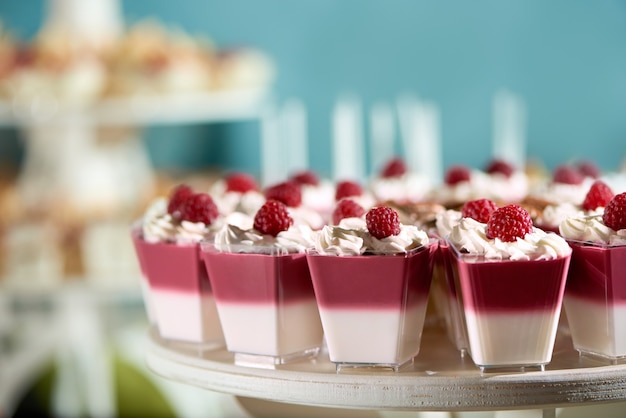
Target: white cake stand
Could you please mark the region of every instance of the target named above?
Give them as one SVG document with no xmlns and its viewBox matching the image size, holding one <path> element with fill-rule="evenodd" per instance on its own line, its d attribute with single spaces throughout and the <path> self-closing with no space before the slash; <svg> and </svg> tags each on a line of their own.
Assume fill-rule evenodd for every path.
<svg viewBox="0 0 626 418">
<path fill-rule="evenodd" d="M 286 365 L 274 370 L 252 368 L 235 365 L 231 354 L 224 350 L 200 352 L 192 348 L 165 341 L 152 332 L 147 355 L 147 365 L 156 373 L 169 379 L 218 392 L 290 404 L 355 409 L 421 411 L 484 411 L 542 409 L 544 418 L 555 417 L 555 408 L 581 405 L 615 402 L 626 399 L 626 365 L 613 365 L 581 356 L 573 349 L 569 335 L 559 334 L 552 361 L 544 371 L 482 374 L 469 358 L 462 358 L 439 328 L 425 329 L 421 350 L 411 368 L 396 373 L 371 371 L 339 373 L 325 355 L 315 360 Z"/>
</svg>

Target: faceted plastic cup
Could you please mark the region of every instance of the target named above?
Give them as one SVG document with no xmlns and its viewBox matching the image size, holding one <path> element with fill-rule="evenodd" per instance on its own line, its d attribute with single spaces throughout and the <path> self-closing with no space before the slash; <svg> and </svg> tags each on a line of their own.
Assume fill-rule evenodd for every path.
<svg viewBox="0 0 626 418">
<path fill-rule="evenodd" d="M 411 362 L 419 352 L 432 276 L 432 258 L 437 246 L 436 241 L 404 254 L 386 255 L 368 255 L 346 256 L 322 255 L 313 250 L 306 252 L 320 313 L 330 359 L 336 366 L 337 371 L 347 368 L 369 367 L 378 368 L 389 368 L 397 372 L 403 365 Z"/>
<path fill-rule="evenodd" d="M 159 335 L 164 339 L 195 343 L 199 344 L 205 349 L 224 347 L 224 339 L 213 294 L 203 261 L 200 257 L 200 244 L 181 245 L 174 243 L 151 243 L 144 240 L 140 234 L 133 234 L 134 243 L 149 286 L 149 301 Z"/>
<path fill-rule="evenodd" d="M 564 306 L 574 347 L 579 353 L 603 357 L 615 363 L 626 358 L 626 246 L 613 246 L 568 240 L 573 252 L 565 293 Z"/>
<path fill-rule="evenodd" d="M 435 260 L 433 275 L 433 286 L 431 291 L 439 312 L 443 319 L 446 332 L 449 339 L 459 351 L 462 357 L 466 354 L 469 348 L 464 316 L 460 295 L 456 288 L 454 270 L 456 261 L 451 253 L 449 242 L 443 239 L 439 241 L 439 246 Z"/>
<path fill-rule="evenodd" d="M 550 260 L 495 260 L 459 252 L 450 242 L 450 252 L 454 261 L 453 268 L 455 276 L 456 287 L 459 292 L 466 325 L 469 347 L 469 354 L 476 365 L 483 371 L 496 371 L 502 369 L 544 368 L 551 361 L 561 309 L 570 259 L 570 255 Z"/>
<path fill-rule="evenodd" d="M 274 247 L 253 247 L 245 245 L 231 245 L 228 251 L 220 251 L 211 243 L 202 243 L 202 256 L 211 281 L 216 300 L 219 317 L 223 328 L 228 351 L 233 352 L 236 364 L 264 368 L 274 368 L 279 365 L 317 356 L 323 342 L 323 333 L 305 253 L 290 253 Z"/>
<path fill-rule="evenodd" d="M 148 320 L 151 325 L 156 327 L 156 316 L 154 312 L 152 297 L 150 290 L 150 286 L 146 270 L 145 263 L 142 258 L 142 251 L 140 251 L 140 242 L 142 234 L 141 227 L 135 225 L 131 227 L 131 235 L 137 258 L 140 268 L 140 287 Z"/>
</svg>

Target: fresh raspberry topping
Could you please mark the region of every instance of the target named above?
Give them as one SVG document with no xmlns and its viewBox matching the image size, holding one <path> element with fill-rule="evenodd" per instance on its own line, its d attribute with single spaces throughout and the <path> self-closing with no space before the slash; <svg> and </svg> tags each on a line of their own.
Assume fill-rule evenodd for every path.
<svg viewBox="0 0 626 418">
<path fill-rule="evenodd" d="M 494 159 L 489 163 L 485 169 L 485 172 L 491 174 L 497 174 L 495 173 L 501 174 L 508 178 L 513 174 L 515 170 L 513 166 L 509 163 L 503 160 L 499 159 Z"/>
<path fill-rule="evenodd" d="M 361 196 L 363 193 L 362 187 L 357 183 L 353 181 L 345 180 L 347 181 L 340 181 L 336 186 L 335 200 L 338 201 L 344 198 L 348 197 Z"/>
<path fill-rule="evenodd" d="M 584 200 L 582 204 L 583 209 L 587 211 L 591 211 L 596 209 L 599 207 L 605 207 L 609 201 L 613 198 L 614 194 L 610 187 L 607 184 L 600 180 L 596 180 L 592 185 L 586 195 Z"/>
<path fill-rule="evenodd" d="M 257 212 L 254 219 L 254 228 L 261 233 L 276 237 L 279 232 L 287 230 L 293 223 L 293 220 L 288 212 L 287 206 L 282 202 L 275 200 L 267 200 L 264 204 Z"/>
<path fill-rule="evenodd" d="M 367 228 L 371 235 L 379 239 L 380 239 L 394 235 L 398 235 L 400 232 L 400 226 L 399 215 L 393 208 L 386 206 L 378 206 L 380 207 L 375 207 L 369 210 L 366 215 L 366 222 Z"/>
<path fill-rule="evenodd" d="M 317 186 L 319 183 L 319 179 L 316 173 L 312 171 L 308 170 L 306 171 L 298 172 L 291 177 L 291 180 L 301 185 L 306 185 Z"/>
<path fill-rule="evenodd" d="M 578 169 L 584 176 L 589 177 L 596 179 L 600 177 L 601 171 L 598 166 L 594 163 L 590 161 L 581 161 L 577 166 Z"/>
<path fill-rule="evenodd" d="M 202 222 L 209 226 L 218 216 L 218 209 L 210 195 L 203 193 L 194 193 L 185 200 L 180 210 L 181 219 L 192 222 Z"/>
<path fill-rule="evenodd" d="M 194 193 L 191 187 L 184 184 L 180 184 L 173 190 L 170 196 L 168 204 L 167 211 L 170 215 L 179 216 L 182 206 L 186 199 Z"/>
<path fill-rule="evenodd" d="M 402 158 L 397 157 L 390 160 L 383 168 L 381 175 L 383 178 L 387 178 L 400 177 L 407 173 L 407 166 Z"/>
<path fill-rule="evenodd" d="M 559 165 L 555 170 L 553 174 L 553 182 L 565 184 L 578 185 L 582 183 L 584 179 L 584 175 L 574 167 L 566 165 Z"/>
<path fill-rule="evenodd" d="M 522 238 L 527 234 L 532 232 L 533 225 L 531 217 L 529 213 L 519 205 L 509 204 L 509 205 L 496 209 L 492 214 L 487 224 L 486 231 L 486 235 L 488 239 L 493 239 L 498 238 L 502 241 L 507 242 L 513 242 L 518 238 Z"/>
<path fill-rule="evenodd" d="M 246 193 L 250 191 L 258 191 L 259 189 L 256 179 L 252 175 L 241 172 L 229 174 L 225 179 L 226 185 L 226 191 L 231 192 Z"/>
<path fill-rule="evenodd" d="M 448 168 L 445 175 L 444 182 L 448 185 L 452 186 L 465 181 L 469 181 L 471 174 L 469 168 L 465 166 L 461 165 L 456 165 Z"/>
<path fill-rule="evenodd" d="M 301 186 L 295 182 L 289 181 L 284 181 L 286 182 L 279 183 L 267 188 L 265 191 L 265 196 L 267 200 L 276 200 L 290 207 L 300 207 L 302 200 Z"/>
<path fill-rule="evenodd" d="M 353 200 L 345 198 L 339 201 L 334 210 L 332 216 L 334 226 L 338 224 L 342 219 L 352 217 L 359 217 L 364 216 L 365 212 L 364 208 Z"/>
<path fill-rule="evenodd" d="M 608 204 L 606 205 L 603 216 L 603 221 L 606 226 L 616 231 L 623 229 L 626 229 L 626 192 L 624 192 L 614 196 Z"/>
<path fill-rule="evenodd" d="M 468 217 L 482 223 L 487 223 L 491 215 L 497 208 L 497 206 L 495 202 L 489 199 L 479 199 L 466 202 L 462 208 L 462 217 Z"/>
</svg>

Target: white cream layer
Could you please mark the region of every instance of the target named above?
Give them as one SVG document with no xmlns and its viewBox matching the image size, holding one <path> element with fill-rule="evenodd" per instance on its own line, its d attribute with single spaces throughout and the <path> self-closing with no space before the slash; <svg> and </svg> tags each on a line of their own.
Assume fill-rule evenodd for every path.
<svg viewBox="0 0 626 418">
<path fill-rule="evenodd" d="M 488 313 L 477 313 L 470 311 L 465 311 L 470 352 L 472 359 L 476 365 L 488 367 L 525 366 L 547 364 L 551 360 L 560 312 Z"/>
<path fill-rule="evenodd" d="M 311 348 L 320 347 L 323 339 L 323 335 L 316 301 L 314 299 L 278 306 L 271 304 L 251 304 L 222 302 L 218 302 L 218 310 L 226 341 L 228 351 L 239 353 L 270 356 L 283 356 L 300 352 Z"/>
<path fill-rule="evenodd" d="M 564 305 L 575 350 L 601 355 L 610 358 L 626 357 L 626 304 L 613 304 L 609 305 L 567 295 L 564 299 Z"/>
<path fill-rule="evenodd" d="M 214 343 L 223 345 L 223 335 L 216 307 L 215 300 L 211 294 L 200 295 L 187 292 L 181 292 L 151 288 L 151 295 L 152 305 L 159 333 L 163 338 L 200 343 Z"/>
<path fill-rule="evenodd" d="M 415 305 L 406 311 L 405 316 L 398 310 L 333 309 L 321 308 L 320 313 L 324 329 L 330 360 L 339 363 L 401 364 L 417 355 L 421 339 L 427 304 L 423 302 Z"/>
</svg>

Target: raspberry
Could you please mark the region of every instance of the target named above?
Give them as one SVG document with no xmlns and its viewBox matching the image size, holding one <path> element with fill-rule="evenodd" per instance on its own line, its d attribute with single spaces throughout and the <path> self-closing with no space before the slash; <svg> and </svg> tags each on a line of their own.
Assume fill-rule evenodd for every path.
<svg viewBox="0 0 626 418">
<path fill-rule="evenodd" d="M 352 217 L 361 217 L 365 212 L 364 208 L 357 203 L 353 200 L 345 198 L 339 201 L 334 210 L 332 216 L 334 226 L 338 224 L 342 219 Z"/>
<path fill-rule="evenodd" d="M 302 171 L 295 174 L 291 177 L 291 180 L 301 185 L 308 185 L 317 186 L 319 183 L 319 179 L 317 175 L 312 171 L 306 170 L 308 171 Z"/>
<path fill-rule="evenodd" d="M 170 215 L 179 216 L 182 206 L 187 198 L 194 193 L 191 187 L 184 184 L 180 184 L 173 190 L 170 196 L 168 204 L 167 211 Z"/>
<path fill-rule="evenodd" d="M 366 222 L 367 228 L 371 235 L 378 239 L 382 239 L 394 235 L 398 235 L 400 232 L 400 222 L 398 213 L 390 207 L 386 206 L 378 206 L 380 207 L 375 207 L 369 210 L 366 215 Z"/>
<path fill-rule="evenodd" d="M 210 225 L 218 216 L 218 209 L 210 195 L 203 193 L 194 193 L 185 200 L 180 210 L 181 219 L 192 222 L 202 222 L 207 225 Z"/>
<path fill-rule="evenodd" d="M 233 173 L 229 175 L 225 178 L 226 186 L 226 191 L 231 192 L 246 193 L 250 191 L 258 191 L 259 189 L 258 185 L 255 178 L 251 175 L 245 173 L 239 172 L 241 173 Z"/>
<path fill-rule="evenodd" d="M 353 181 L 345 180 L 347 181 L 340 181 L 336 186 L 335 200 L 338 201 L 344 198 L 349 197 L 360 196 L 363 194 L 363 190 L 361 186 L 357 183 Z"/>
<path fill-rule="evenodd" d="M 518 238 L 522 238 L 527 234 L 532 232 L 533 226 L 530 214 L 524 209 L 518 205 L 510 204 L 509 205 L 496 209 L 492 214 L 487 224 L 486 231 L 486 235 L 488 239 L 493 239 L 498 238 L 502 241 L 507 242 L 513 242 Z"/>
<path fill-rule="evenodd" d="M 291 181 L 286 181 L 273 185 L 265 190 L 265 196 L 267 200 L 276 200 L 290 207 L 297 207 L 301 205 L 302 199 L 301 186 Z"/>
<path fill-rule="evenodd" d="M 264 204 L 257 212 L 254 219 L 254 228 L 261 233 L 276 237 L 279 232 L 287 230 L 293 223 L 293 220 L 288 212 L 287 206 L 282 202 L 274 200 L 267 200 Z"/>
<path fill-rule="evenodd" d="M 497 208 L 497 206 L 495 202 L 489 199 L 479 199 L 466 202 L 462 208 L 462 217 L 468 217 L 482 223 L 487 223 L 491 215 Z"/>
<path fill-rule="evenodd" d="M 381 175 L 383 178 L 387 178 L 400 177 L 407 173 L 407 167 L 403 159 L 397 157 L 390 160 L 383 168 Z"/>
<path fill-rule="evenodd" d="M 498 173 L 503 175 L 509 179 L 515 170 L 513 166 L 507 162 L 503 160 L 499 159 L 494 159 L 489 163 L 485 169 L 485 173 L 494 174 Z"/>
<path fill-rule="evenodd" d="M 452 186 L 465 181 L 469 181 L 471 173 L 468 167 L 460 165 L 456 165 L 448 168 L 445 175 L 444 182 L 448 185 Z"/>
<path fill-rule="evenodd" d="M 624 192 L 614 196 L 608 204 L 606 205 L 603 216 L 603 221 L 606 226 L 616 231 L 623 229 L 626 229 L 626 192 Z"/>
<path fill-rule="evenodd" d="M 579 172 L 581 172 L 584 176 L 589 177 L 596 179 L 600 177 L 601 172 L 596 164 L 590 161 L 581 161 L 577 166 Z"/>
<path fill-rule="evenodd" d="M 613 198 L 614 194 L 610 187 L 607 184 L 600 180 L 596 180 L 592 185 L 586 195 L 584 200 L 582 204 L 583 209 L 587 211 L 591 211 L 596 209 L 599 207 L 605 207 L 609 201 Z"/>
<path fill-rule="evenodd" d="M 575 168 L 567 165 L 561 165 L 556 168 L 553 174 L 553 182 L 565 184 L 578 185 L 582 183 L 584 179 L 584 175 Z"/>
</svg>

